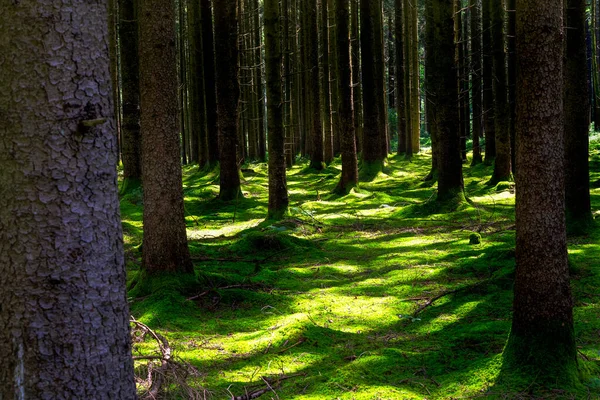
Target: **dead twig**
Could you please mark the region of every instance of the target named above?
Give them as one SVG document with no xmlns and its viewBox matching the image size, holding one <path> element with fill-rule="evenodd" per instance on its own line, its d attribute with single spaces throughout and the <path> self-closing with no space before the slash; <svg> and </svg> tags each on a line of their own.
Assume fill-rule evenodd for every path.
<svg viewBox="0 0 600 400">
<path fill-rule="evenodd" d="M 261 380 L 265 383 L 266 387 L 263 386 L 259 387 L 256 385 L 250 388 L 246 388 L 245 393 L 239 396 L 232 395 L 230 400 L 252 400 L 257 398 L 269 392 L 274 392 L 275 398 L 280 399 L 274 389 L 275 387 L 279 387 L 282 381 L 293 378 L 306 375 L 302 373 L 297 374 L 287 375 L 280 375 L 272 378 L 268 377 L 261 377 Z M 251 391 L 247 391 L 252 388 L 255 389 Z"/>
<path fill-rule="evenodd" d="M 428 307 L 438 300 L 446 296 L 467 290 L 475 288 L 489 282 L 486 280 L 477 283 L 473 285 L 469 285 L 465 286 L 452 290 L 443 292 L 434 297 L 430 299 L 422 305 L 420 306 L 413 312 L 412 317 L 415 317 Z"/>
</svg>

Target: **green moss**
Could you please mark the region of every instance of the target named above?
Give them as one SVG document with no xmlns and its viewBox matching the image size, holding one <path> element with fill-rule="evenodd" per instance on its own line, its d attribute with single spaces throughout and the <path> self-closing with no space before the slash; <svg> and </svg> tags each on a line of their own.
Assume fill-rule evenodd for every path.
<svg viewBox="0 0 600 400">
<path fill-rule="evenodd" d="M 600 273 L 597 261 L 600 256 L 600 229 L 593 225 L 586 234 L 568 239 L 581 384 L 535 381 L 531 386 L 531 376 L 504 363 L 503 351 L 510 329 L 515 264 L 514 195 L 509 186 L 503 188 L 486 186 L 493 169 L 483 164 L 464 169 L 465 195 L 447 203 L 435 201 L 436 186 L 421 181 L 431 168 L 431 155 L 427 150 L 414 155 L 410 163 L 401 156 L 390 157 L 387 166 L 344 196 L 331 193 L 337 185 L 341 168 L 339 157 L 321 172 L 306 169 L 307 159 L 287 170 L 290 205 L 289 214 L 281 221 L 265 220 L 268 212 L 268 165 L 259 163 L 245 165 L 247 179 L 242 184 L 244 198 L 227 202 L 218 200 L 219 184 L 215 170 L 203 174 L 194 167 L 184 167 L 184 194 L 189 243 L 198 278 L 159 277 L 150 281 L 138 277 L 141 253 L 135 249 L 142 241 L 142 192 L 128 191 L 121 200 L 132 314 L 169 339 L 176 357 L 199 368 L 203 376 L 190 378 L 193 385 L 206 388 L 216 398 L 228 398 L 265 385 L 260 376 L 289 376 L 274 388 L 280 398 L 299 400 L 334 399 L 379 399 L 520 398 L 558 398 L 599 398 L 598 350 Z M 600 178 L 600 152 L 592 154 L 592 179 Z M 466 238 L 477 231 L 486 237 L 479 245 L 469 246 Z M 600 189 L 592 190 L 593 209 L 600 208 Z M 438 295 L 437 299 L 414 316 L 416 310 Z"/>
<path fill-rule="evenodd" d="M 472 245 L 477 245 L 481 243 L 481 235 L 478 233 L 471 233 L 469 236 L 469 244 Z"/>
</svg>

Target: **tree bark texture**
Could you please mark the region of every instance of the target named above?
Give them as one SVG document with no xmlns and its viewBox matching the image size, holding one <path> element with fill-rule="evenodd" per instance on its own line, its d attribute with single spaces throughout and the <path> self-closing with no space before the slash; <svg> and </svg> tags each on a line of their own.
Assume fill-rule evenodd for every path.
<svg viewBox="0 0 600 400">
<path fill-rule="evenodd" d="M 141 149 L 140 126 L 140 110 L 138 44 L 137 0 L 118 0 L 119 9 L 118 28 L 120 43 L 120 62 L 122 109 L 122 119 L 121 124 L 122 142 L 123 180 L 141 181 Z"/>
<path fill-rule="evenodd" d="M 285 131 L 284 133 L 282 83 L 281 68 L 283 60 L 280 41 L 281 33 L 281 25 L 278 0 L 265 0 L 264 7 L 265 56 L 267 101 L 269 160 L 269 194 L 268 219 L 280 219 L 285 215 L 289 203 L 286 179 L 286 170 L 284 149 Z"/>
<path fill-rule="evenodd" d="M 378 25 L 382 13 L 381 0 L 360 0 L 360 29 L 362 79 L 364 124 L 363 131 L 363 145 L 362 152 L 363 166 L 366 175 L 370 176 L 374 173 L 381 171 L 386 154 L 383 154 L 384 142 L 386 133 L 386 129 L 381 116 L 384 112 L 385 100 L 383 69 L 384 68 L 382 27 Z"/>
<path fill-rule="evenodd" d="M 355 128 L 356 137 L 357 151 L 361 151 L 362 147 L 363 129 L 363 98 L 362 83 L 360 77 L 360 35 L 358 9 L 359 9 L 358 0 L 350 0 L 351 24 L 352 78 Z"/>
<path fill-rule="evenodd" d="M 483 85 L 483 121 L 485 140 L 485 163 L 491 166 L 496 156 L 495 123 L 494 108 L 493 79 L 493 66 L 491 22 L 491 6 L 489 0 L 482 0 L 482 51 L 483 65 L 482 69 Z"/>
<path fill-rule="evenodd" d="M 144 231 L 142 254 L 142 267 L 149 274 L 168 272 L 192 273 L 193 269 L 188 248 L 184 212 L 178 117 L 178 84 L 176 62 L 175 8 L 173 2 L 162 0 L 139 0 L 140 11 L 139 13 L 140 41 L 139 45 L 140 75 L 143 191 L 144 211 L 143 209 Z"/>
<path fill-rule="evenodd" d="M 219 162 L 218 127 L 217 105 L 216 98 L 216 82 L 215 59 L 215 52 L 213 26 L 213 14 L 211 4 L 211 0 L 200 0 L 201 10 L 202 42 L 204 73 L 204 81 L 206 108 L 207 138 L 208 156 L 208 166 L 213 167 Z"/>
<path fill-rule="evenodd" d="M 337 189 L 340 193 L 348 193 L 350 189 L 358 183 L 358 172 L 353 109 L 352 84 L 351 57 L 350 28 L 349 24 L 350 20 L 350 7 L 349 0 L 336 0 L 335 4 L 337 52 L 336 65 L 340 98 L 339 110 L 341 150 L 342 154 L 342 172 Z"/>
<path fill-rule="evenodd" d="M 321 89 L 323 124 L 324 152 L 324 160 L 326 164 L 332 163 L 334 156 L 334 141 L 332 127 L 332 106 L 331 95 L 333 88 L 330 84 L 330 71 L 331 67 L 329 27 L 329 19 L 328 17 L 329 9 L 327 0 L 321 0 L 321 5 L 320 9 L 321 23 L 320 29 L 321 35 L 321 54 Z M 332 105 L 337 107 L 337 104 Z"/>
<path fill-rule="evenodd" d="M 480 138 L 482 134 L 482 110 L 483 112 L 482 103 L 482 41 L 481 36 L 482 32 L 481 19 L 481 0 L 470 0 L 469 5 L 470 5 L 471 19 L 470 27 L 471 35 L 471 55 L 472 65 L 471 76 L 473 121 L 472 126 L 473 156 L 471 165 L 476 165 L 482 162 L 480 142 Z"/>
<path fill-rule="evenodd" d="M 403 0 L 395 0 L 395 21 L 396 19 L 395 30 L 396 64 L 396 112 L 397 116 L 398 144 L 397 153 L 402 154 L 406 152 L 407 134 L 407 129 L 405 109 L 406 108 L 405 97 L 405 72 L 406 64 L 404 54 L 404 32 L 403 28 L 405 25 L 403 21 Z"/>
<path fill-rule="evenodd" d="M 306 26 L 307 63 L 306 68 L 308 68 L 307 85 L 308 94 L 307 96 L 309 111 L 311 117 L 310 132 L 311 153 L 310 154 L 310 167 L 317 170 L 323 169 L 324 161 L 323 152 L 323 132 L 321 118 L 320 85 L 319 74 L 319 58 L 318 35 L 318 0 L 304 0 L 306 3 Z"/>
<path fill-rule="evenodd" d="M 110 72 L 107 1 L 40 0 L 35 2 L 4 2 L 0 16 L 0 185 L 0 351 L 3 358 L 0 370 L 0 399 L 136 399 L 130 341 L 120 214 L 117 193 L 117 144 Z"/>
<path fill-rule="evenodd" d="M 430 7 L 426 10 L 427 22 L 433 30 L 432 41 L 426 50 L 431 58 L 427 66 L 429 106 L 436 108 L 432 114 L 439 144 L 438 173 L 438 189 L 437 200 L 443 202 L 459 200 L 464 197 L 463 192 L 462 164 L 460 155 L 459 128 L 458 120 L 459 116 L 457 103 L 458 93 L 458 88 L 456 79 L 457 69 L 455 61 L 454 28 L 454 7 L 453 0 L 432 0 L 426 4 Z"/>
<path fill-rule="evenodd" d="M 592 222 L 589 186 L 589 140 L 590 108 L 589 81 L 586 38 L 586 0 L 567 0 L 566 15 L 566 52 L 564 70 L 565 157 L 566 211 L 569 226 L 576 229 L 582 225 L 586 225 Z"/>
<path fill-rule="evenodd" d="M 238 129 L 238 117 L 240 93 L 238 78 L 238 42 L 237 38 L 238 16 L 238 0 L 224 0 L 215 3 L 214 14 L 215 18 L 215 32 L 217 99 L 219 131 L 220 166 L 220 198 L 226 201 L 235 199 L 241 196 L 240 181 L 237 153 L 238 139 L 237 133 Z"/>
<path fill-rule="evenodd" d="M 505 34 L 504 23 L 505 19 L 504 0 L 486 0 L 490 1 L 493 62 L 493 89 L 494 101 L 495 133 L 496 154 L 494 166 L 494 171 L 490 183 L 495 184 L 499 182 L 512 179 L 509 125 L 508 83 L 506 69 Z"/>
<path fill-rule="evenodd" d="M 576 380 L 576 351 L 573 328 L 572 301 L 570 292 L 564 209 L 564 150 L 562 133 L 564 128 L 563 107 L 563 0 L 517 0 L 517 30 L 517 71 L 517 158 L 518 172 L 516 176 L 516 269 L 512 327 L 504 355 L 506 367 L 529 368 L 537 383 L 547 380 L 555 384 L 562 381 Z"/>
</svg>

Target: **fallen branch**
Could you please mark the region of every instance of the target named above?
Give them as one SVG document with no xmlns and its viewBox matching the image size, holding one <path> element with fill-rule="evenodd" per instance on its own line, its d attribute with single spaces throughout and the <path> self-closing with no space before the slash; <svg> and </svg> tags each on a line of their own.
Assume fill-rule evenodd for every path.
<svg viewBox="0 0 600 400">
<path fill-rule="evenodd" d="M 486 280 L 477 283 L 473 285 L 469 285 L 452 290 L 443 292 L 432 298 L 427 301 L 427 302 L 420 306 L 413 312 L 412 317 L 415 317 L 428 307 L 432 305 L 436 301 L 448 295 L 453 294 L 477 287 L 489 282 Z"/>
<path fill-rule="evenodd" d="M 274 378 L 265 377 L 261 377 L 261 379 L 266 385 L 266 387 L 262 387 L 252 386 L 256 389 L 239 396 L 232 395 L 231 400 L 252 400 L 257 398 L 268 392 L 273 392 L 278 400 L 279 398 L 277 394 L 274 389 L 274 387 L 278 387 L 282 381 L 300 376 L 306 376 L 302 373 L 287 375 L 281 375 Z"/>
<path fill-rule="evenodd" d="M 252 288 L 257 286 L 258 285 L 244 284 L 239 284 L 237 285 L 230 285 L 207 290 L 201 293 L 188 298 L 186 299 L 189 300 L 195 300 L 217 290 L 222 290 L 238 288 Z"/>
</svg>

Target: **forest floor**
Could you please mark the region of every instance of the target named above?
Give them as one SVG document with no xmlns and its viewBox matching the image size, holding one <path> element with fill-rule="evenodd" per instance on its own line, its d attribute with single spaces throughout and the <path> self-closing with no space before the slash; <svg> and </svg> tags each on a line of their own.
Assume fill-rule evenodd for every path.
<svg viewBox="0 0 600 400">
<path fill-rule="evenodd" d="M 218 174 L 198 172 L 196 167 L 184 168 L 184 191 L 188 235 L 198 279 L 195 283 L 167 276 L 143 287 L 139 285 L 130 290 L 131 314 L 167 339 L 176 359 L 194 366 L 198 373 L 188 378 L 192 392 L 173 387 L 169 398 L 251 399 L 331 399 L 600 398 L 600 263 L 600 228 L 593 228 L 584 235 L 569 238 L 569 252 L 575 308 L 575 324 L 580 366 L 589 372 L 579 388 L 541 387 L 530 376 L 526 387 L 499 379 L 502 365 L 502 351 L 510 329 L 513 278 L 515 264 L 514 183 L 487 186 L 493 167 L 482 165 L 474 167 L 464 166 L 465 190 L 469 200 L 453 211 L 439 210 L 434 201 L 436 185 L 421 179 L 429 172 L 430 154 L 426 152 L 408 161 L 401 157 L 390 157 L 386 171 L 345 197 L 331 194 L 341 173 L 339 159 L 319 174 L 308 170 L 301 163 L 288 171 L 290 214 L 286 220 L 275 223 L 263 221 L 267 213 L 267 168 L 265 164 L 244 165 L 243 198 L 228 204 L 215 199 L 218 192 Z M 121 203 L 129 281 L 133 282 L 139 270 L 142 235 L 142 202 L 140 189 L 124 194 Z M 592 200 L 595 217 L 600 211 L 600 143 L 592 143 Z M 152 340 L 134 344 L 134 355 L 153 353 Z M 474 233 L 482 238 L 480 244 L 469 244 Z M 147 367 L 140 360 L 137 373 L 144 375 Z"/>
</svg>

